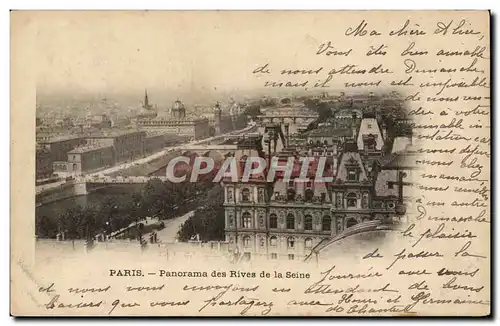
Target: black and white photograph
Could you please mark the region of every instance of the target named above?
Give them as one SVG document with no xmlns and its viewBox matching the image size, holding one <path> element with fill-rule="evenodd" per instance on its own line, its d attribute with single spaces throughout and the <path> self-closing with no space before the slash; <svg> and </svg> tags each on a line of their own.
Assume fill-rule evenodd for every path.
<svg viewBox="0 0 500 326">
<path fill-rule="evenodd" d="M 154 96 L 146 91 L 136 106 L 121 110 L 120 104 L 104 98 L 80 104 L 74 103 L 61 107 L 46 101 L 37 105 L 37 191 L 36 228 L 37 244 L 44 250 L 59 246 L 68 250 L 118 249 L 172 251 L 201 247 L 210 247 L 234 262 L 256 258 L 302 260 L 328 248 L 334 241 L 360 233 L 394 229 L 406 220 L 412 169 L 412 123 L 398 94 L 376 95 L 372 93 L 350 95 L 321 93 L 315 96 L 304 96 L 245 98 L 239 101 L 230 98 L 190 108 L 177 98 L 167 105 L 152 103 Z M 245 164 L 252 156 L 261 158 L 269 165 L 259 173 L 253 173 L 247 181 L 242 180 Z M 217 182 L 214 178 L 226 159 L 237 161 L 237 180 L 226 177 Z M 185 181 L 176 184 L 167 178 L 167 166 L 174 157 L 189 157 L 189 162 L 175 164 L 175 174 L 188 176 Z M 270 179 L 268 173 L 273 161 L 285 167 L 289 158 L 293 158 L 290 178 L 279 172 Z M 193 173 L 199 174 L 200 164 L 195 164 L 196 157 L 206 157 L 214 162 L 212 170 L 191 181 Z M 303 165 L 308 181 L 298 178 Z M 73 111 L 85 116 L 71 116 Z M 329 182 L 316 179 L 330 177 Z M 318 164 L 323 157 L 323 170 Z M 231 172 L 230 164 L 223 170 Z"/>
<path fill-rule="evenodd" d="M 490 13 L 484 11 L 55 11 L 12 11 L 11 98 L 11 272 L 12 314 L 54 316 L 412 316 L 486 316 L 490 314 L 490 149 L 491 145 L 490 86 Z"/>
</svg>

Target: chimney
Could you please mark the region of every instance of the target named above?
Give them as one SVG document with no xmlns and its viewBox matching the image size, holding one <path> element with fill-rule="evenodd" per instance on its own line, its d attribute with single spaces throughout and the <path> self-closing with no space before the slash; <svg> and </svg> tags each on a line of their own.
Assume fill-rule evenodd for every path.
<svg viewBox="0 0 500 326">
<path fill-rule="evenodd" d="M 286 147 L 290 146 L 289 145 L 289 123 L 285 123 L 286 140 L 285 148 Z"/>
<path fill-rule="evenodd" d="M 357 118 L 355 121 L 354 119 L 351 125 L 352 132 L 352 136 L 353 140 L 356 140 L 357 136 Z"/>
<path fill-rule="evenodd" d="M 381 129 L 382 139 L 385 141 L 383 142 L 387 141 L 387 126 L 385 120 L 383 120 L 381 125 Z"/>
</svg>

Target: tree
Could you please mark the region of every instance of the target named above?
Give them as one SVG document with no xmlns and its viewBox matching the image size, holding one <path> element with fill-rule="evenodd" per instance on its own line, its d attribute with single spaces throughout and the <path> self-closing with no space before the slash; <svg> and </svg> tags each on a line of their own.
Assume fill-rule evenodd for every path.
<svg viewBox="0 0 500 326">
<path fill-rule="evenodd" d="M 38 237 L 45 238 L 53 238 L 56 236 L 57 230 L 57 223 L 55 220 L 44 215 L 45 216 L 37 217 L 36 220 L 36 234 Z"/>
<path fill-rule="evenodd" d="M 65 232 L 65 239 L 89 239 L 94 238 L 95 234 L 103 230 L 103 223 L 102 219 L 99 219 L 99 213 L 92 207 L 83 208 L 80 206 L 68 208 L 58 219 L 58 228 L 59 232 Z"/>
<path fill-rule="evenodd" d="M 254 120 L 258 117 L 256 116 L 262 115 L 262 113 L 260 109 L 260 105 L 258 104 L 251 104 L 253 105 L 248 105 L 245 109 L 244 114 L 245 116 L 249 116 Z"/>
<path fill-rule="evenodd" d="M 325 122 L 325 121 L 333 116 L 332 110 L 330 106 L 327 102 L 321 101 L 317 99 L 307 99 L 303 102 L 309 109 L 314 111 L 318 113 L 318 117 L 317 122 Z"/>
<path fill-rule="evenodd" d="M 206 201 L 208 205 L 196 211 L 195 214 L 186 221 L 178 232 L 179 241 L 187 241 L 193 236 L 199 234 L 201 241 L 222 240 L 224 239 L 224 235 L 225 215 L 223 203 L 223 188 L 219 185 L 207 192 L 207 197 Z"/>
<path fill-rule="evenodd" d="M 144 187 L 142 191 L 142 197 L 141 206 L 145 208 L 148 214 L 152 216 L 161 215 L 171 206 L 170 203 L 171 195 L 167 191 L 165 183 L 160 180 L 155 178 L 148 181 Z"/>
</svg>

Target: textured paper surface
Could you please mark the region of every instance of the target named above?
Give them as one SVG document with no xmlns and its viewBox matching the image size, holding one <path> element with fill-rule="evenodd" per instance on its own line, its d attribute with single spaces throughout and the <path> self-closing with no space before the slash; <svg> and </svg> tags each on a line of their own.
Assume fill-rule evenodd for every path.
<svg viewBox="0 0 500 326">
<path fill-rule="evenodd" d="M 52 315 L 167 316 L 334 316 L 484 316 L 490 314 L 490 69 L 490 14 L 485 11 L 423 11 L 199 12 L 15 12 L 11 13 L 11 311 L 16 316 Z M 348 251 L 317 263 L 273 261 L 235 265 L 223 260 L 201 256 L 194 260 L 173 259 L 155 252 L 105 250 L 88 254 L 78 251 L 71 255 L 35 253 L 34 185 L 35 119 L 37 89 L 74 93 L 126 93 L 146 88 L 160 92 L 168 102 L 180 97 L 192 104 L 208 100 L 212 94 L 257 96 L 300 91 L 351 92 L 400 92 L 419 127 L 414 129 L 418 148 L 422 149 L 420 169 L 415 175 L 415 209 L 404 232 L 392 232 L 380 243 L 367 245 L 361 240 L 345 241 L 343 245 Z M 313 88 L 314 84 L 325 80 L 332 69 L 339 69 L 348 64 L 368 70 L 381 65 L 392 73 L 335 74 L 324 89 Z M 159 277 L 159 271 L 207 271 L 207 278 Z M 308 87 L 289 89 L 264 87 L 266 81 L 302 82 L 307 80 Z M 282 69 L 320 69 L 319 75 L 281 76 Z M 110 277 L 110 269 L 141 270 L 145 277 Z M 351 51 L 348 56 L 317 54 L 319 46 L 329 42 L 338 51 Z M 255 277 L 229 277 L 230 271 L 255 272 Z M 285 278 L 286 272 L 309 274 L 309 279 Z M 81 302 L 95 302 L 96 307 L 60 307 Z M 270 74 L 253 74 L 254 69 L 269 64 Z M 345 83 L 373 83 L 368 86 L 349 88 Z M 226 272 L 226 277 L 211 276 L 213 271 Z M 71 288 L 96 290 L 72 293 Z M 359 277 L 355 275 L 369 273 L 381 276 Z M 377 249 L 378 257 L 366 257 Z M 57 295 L 57 305 L 51 307 L 50 303 Z M 150 286 L 158 290 L 136 289 Z M 380 48 L 379 54 L 366 55 Z M 200 289 L 193 286 L 213 287 Z M 246 301 L 237 300 L 243 295 Z"/>
</svg>

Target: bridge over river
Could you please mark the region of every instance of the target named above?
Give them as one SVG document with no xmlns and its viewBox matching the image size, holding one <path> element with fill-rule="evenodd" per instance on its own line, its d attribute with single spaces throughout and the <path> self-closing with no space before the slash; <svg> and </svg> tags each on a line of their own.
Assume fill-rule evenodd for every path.
<svg viewBox="0 0 500 326">
<path fill-rule="evenodd" d="M 112 167 L 80 176 L 73 176 L 71 180 L 63 180 L 53 183 L 36 187 L 36 202 L 37 206 L 75 196 L 88 194 L 90 192 L 114 184 L 140 184 L 145 183 L 153 177 L 162 180 L 166 180 L 165 173 L 166 167 L 172 158 L 182 155 L 186 155 L 193 152 L 201 156 L 206 156 L 213 152 L 217 152 L 223 157 L 229 153 L 234 153 L 237 147 L 236 145 L 221 144 L 228 140 L 240 138 L 244 134 L 253 132 L 257 130 L 257 125 L 250 125 L 243 129 L 229 133 L 166 148 L 161 151 L 145 157 L 130 162 L 126 162 Z"/>
</svg>

